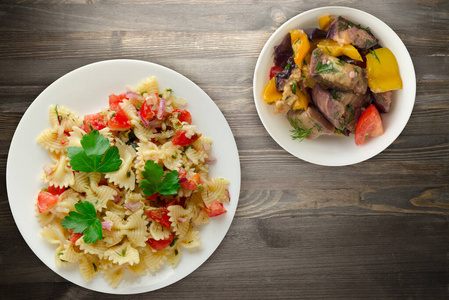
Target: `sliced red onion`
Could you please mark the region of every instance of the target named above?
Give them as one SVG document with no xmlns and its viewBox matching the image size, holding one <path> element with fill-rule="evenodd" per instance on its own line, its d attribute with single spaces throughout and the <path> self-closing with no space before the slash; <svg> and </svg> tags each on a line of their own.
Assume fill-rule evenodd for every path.
<svg viewBox="0 0 449 300">
<path fill-rule="evenodd" d="M 148 122 L 148 126 L 146 127 L 155 128 L 160 128 L 162 126 L 162 122 L 161 121 L 157 119 L 154 119 Z"/>
<path fill-rule="evenodd" d="M 142 101 L 143 99 L 143 97 L 139 94 L 135 92 L 131 91 L 127 91 L 129 92 L 126 92 L 126 97 L 127 95 L 128 99 L 132 99 L 130 98 L 136 99 Z"/>
<path fill-rule="evenodd" d="M 116 195 L 115 194 L 113 202 L 116 204 L 118 204 L 120 201 L 120 197 Z"/>
<path fill-rule="evenodd" d="M 210 156 L 204 160 L 206 161 L 204 162 L 209 163 L 215 163 L 217 160 L 217 158 L 213 156 Z"/>
<path fill-rule="evenodd" d="M 47 164 L 45 164 L 43 168 L 43 170 L 47 175 L 51 175 L 49 174 L 53 173 L 53 169 Z"/>
<path fill-rule="evenodd" d="M 209 151 L 211 147 L 209 143 L 203 143 L 202 146 L 204 151 L 208 152 Z"/>
<path fill-rule="evenodd" d="M 177 223 L 183 223 L 189 220 L 188 219 L 187 217 L 186 217 L 179 217 L 177 221 L 179 222 Z"/>
<path fill-rule="evenodd" d="M 228 199 L 229 202 L 230 200 L 230 195 L 229 190 L 226 189 L 226 195 Z"/>
<path fill-rule="evenodd" d="M 166 102 L 164 98 L 160 98 L 160 100 L 159 109 L 157 113 L 157 117 L 158 119 L 162 119 L 164 115 L 165 110 L 165 106 Z"/>
<path fill-rule="evenodd" d="M 185 177 L 181 177 L 183 178 L 180 178 L 181 183 L 182 182 L 186 182 L 188 179 Z"/>
<path fill-rule="evenodd" d="M 148 123 L 140 114 L 140 113 L 139 111 L 139 115 L 145 127 L 148 127 Z"/>
<path fill-rule="evenodd" d="M 113 222 L 112 221 L 109 221 L 105 222 L 101 222 L 102 229 L 103 227 L 106 230 L 111 231 L 113 224 Z"/>
<path fill-rule="evenodd" d="M 139 202 L 133 202 L 131 203 L 127 203 L 123 205 L 123 206 L 131 211 L 133 211 L 133 212 L 137 210 L 141 207 L 141 203 Z"/>
</svg>

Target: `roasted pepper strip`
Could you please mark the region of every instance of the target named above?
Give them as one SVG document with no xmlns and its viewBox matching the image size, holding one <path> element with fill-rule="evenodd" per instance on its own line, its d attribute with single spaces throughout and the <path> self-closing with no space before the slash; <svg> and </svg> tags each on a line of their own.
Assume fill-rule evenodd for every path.
<svg viewBox="0 0 449 300">
<path fill-rule="evenodd" d="M 380 48 L 370 52 L 370 53 L 366 55 L 367 62 L 368 80 L 368 85 L 373 92 L 378 93 L 389 91 L 391 90 L 402 89 L 402 82 L 397 61 L 393 53 L 389 49 L 385 48 Z"/>
<path fill-rule="evenodd" d="M 317 44 L 317 47 L 321 49 L 324 52 L 336 57 L 343 55 L 345 55 L 355 60 L 362 61 L 364 61 L 363 60 L 360 54 L 357 49 L 353 46 L 349 44 L 341 45 L 333 40 L 331 39 L 325 39 Z"/>
<path fill-rule="evenodd" d="M 268 103 L 272 103 L 282 98 L 282 94 L 277 91 L 276 88 L 276 77 L 273 77 L 268 83 L 265 88 L 263 93 L 264 101 Z"/>
<path fill-rule="evenodd" d="M 292 106 L 293 110 L 304 109 L 304 110 L 307 109 L 308 105 L 308 104 L 310 101 L 310 97 L 309 93 L 305 92 L 303 92 L 298 88 L 297 88 L 295 93 L 298 98 L 293 104 Z"/>
<path fill-rule="evenodd" d="M 330 15 L 325 15 L 321 17 L 320 17 L 318 22 L 321 30 L 327 31 L 330 25 L 334 20 Z"/>
<path fill-rule="evenodd" d="M 310 48 L 310 43 L 308 39 L 307 34 L 302 30 L 294 30 L 290 31 L 291 38 L 291 42 L 294 54 L 294 60 L 297 66 L 300 68 L 302 64 L 304 58 L 307 54 Z"/>
</svg>

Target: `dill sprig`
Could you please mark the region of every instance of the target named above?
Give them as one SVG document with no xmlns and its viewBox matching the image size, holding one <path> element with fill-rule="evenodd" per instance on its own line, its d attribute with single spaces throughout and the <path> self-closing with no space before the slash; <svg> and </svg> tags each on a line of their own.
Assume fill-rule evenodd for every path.
<svg viewBox="0 0 449 300">
<path fill-rule="evenodd" d="M 306 138 L 313 128 L 314 127 L 308 128 L 307 128 L 303 122 L 299 119 L 296 116 L 294 121 L 289 115 L 287 118 L 290 124 L 294 129 L 290 130 L 292 139 L 295 140 L 299 139 L 299 143 L 300 142 Z"/>
</svg>

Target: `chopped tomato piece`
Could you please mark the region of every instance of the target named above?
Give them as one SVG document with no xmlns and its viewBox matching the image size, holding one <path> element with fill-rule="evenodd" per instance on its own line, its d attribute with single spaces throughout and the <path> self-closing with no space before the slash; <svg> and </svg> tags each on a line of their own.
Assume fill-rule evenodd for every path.
<svg viewBox="0 0 449 300">
<path fill-rule="evenodd" d="M 362 114 L 359 119 L 356 127 L 355 136 L 355 142 L 357 146 L 363 144 L 368 137 L 376 137 L 382 135 L 384 131 L 380 114 L 375 105 L 371 104 Z"/>
<path fill-rule="evenodd" d="M 186 135 L 186 131 L 184 130 L 178 130 L 172 138 L 172 142 L 174 145 L 185 146 L 191 144 L 195 141 L 200 137 L 201 137 L 201 134 L 194 134 L 191 138 L 187 138 Z"/>
<path fill-rule="evenodd" d="M 118 95 L 112 94 L 109 97 L 109 105 L 111 109 L 111 110 L 115 110 L 119 107 L 119 103 L 120 103 L 125 99 L 127 99 L 126 94 L 127 93 L 123 93 Z"/>
<path fill-rule="evenodd" d="M 82 236 L 84 235 L 81 233 L 74 233 L 72 230 L 72 232 L 69 239 L 70 239 L 71 242 L 74 243 Z"/>
<path fill-rule="evenodd" d="M 174 113 L 172 113 L 174 117 L 179 118 L 177 119 L 181 122 L 186 122 L 191 125 L 192 119 L 191 115 L 189 111 L 185 110 L 184 110 L 177 109 L 172 112 Z"/>
<path fill-rule="evenodd" d="M 163 250 L 164 249 L 171 244 L 174 238 L 174 234 L 172 232 L 169 237 L 169 238 L 162 240 L 156 240 L 152 238 L 148 239 L 147 242 L 150 246 L 152 248 L 157 251 Z"/>
<path fill-rule="evenodd" d="M 51 193 L 53 195 L 60 195 L 65 191 L 65 187 L 59 188 L 61 187 L 50 186 L 47 188 L 47 192 Z"/>
<path fill-rule="evenodd" d="M 282 68 L 278 66 L 273 66 L 270 70 L 270 76 L 269 74 L 270 80 L 275 76 L 282 71 L 283 71 L 283 68 Z"/>
<path fill-rule="evenodd" d="M 123 131 L 127 130 L 131 128 L 130 120 L 123 109 L 119 106 L 118 106 L 116 110 L 115 116 L 114 114 L 108 121 L 108 126 L 111 130 L 116 131 Z"/>
<path fill-rule="evenodd" d="M 153 108 L 152 105 L 150 105 L 148 101 L 144 101 L 141 108 L 140 113 L 141 118 L 142 118 L 147 121 L 151 120 L 152 119 L 156 116 L 156 113 Z"/>
<path fill-rule="evenodd" d="M 59 196 L 58 195 L 54 195 L 48 192 L 44 191 L 40 191 L 38 195 L 38 201 L 37 205 L 39 213 L 42 213 L 46 211 L 56 204 L 58 202 L 59 198 Z"/>
<path fill-rule="evenodd" d="M 193 176 L 193 177 L 186 181 L 182 182 L 180 182 L 181 187 L 186 189 L 193 190 L 197 190 L 198 188 L 198 186 L 201 182 L 199 174 L 198 173 Z"/>
<path fill-rule="evenodd" d="M 225 208 L 224 210 L 223 204 L 218 201 L 217 201 L 212 204 L 211 204 L 209 208 L 205 207 L 206 212 L 209 217 L 214 217 L 223 214 L 227 212 Z"/>
<path fill-rule="evenodd" d="M 148 210 L 144 213 L 146 213 L 148 217 L 162 225 L 165 228 L 170 229 L 171 225 L 170 218 L 170 216 L 168 216 L 168 212 L 169 212 L 167 208 L 157 208 L 159 209 L 152 210 Z"/>
<path fill-rule="evenodd" d="M 159 195 L 159 193 L 156 193 L 152 195 L 147 197 L 147 199 L 151 201 L 156 199 Z"/>
<path fill-rule="evenodd" d="M 100 111 L 99 113 L 86 115 L 84 117 L 84 121 L 83 128 L 82 128 L 86 133 L 90 132 L 92 126 L 93 129 L 100 130 L 106 127 L 106 123 L 104 117 L 104 116 Z"/>
</svg>

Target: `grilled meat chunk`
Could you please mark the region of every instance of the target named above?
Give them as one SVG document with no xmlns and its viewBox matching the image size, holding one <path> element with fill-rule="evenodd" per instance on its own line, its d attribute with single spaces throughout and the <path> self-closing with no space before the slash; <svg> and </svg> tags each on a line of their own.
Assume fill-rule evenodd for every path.
<svg viewBox="0 0 449 300">
<path fill-rule="evenodd" d="M 329 26 L 327 37 L 332 39 L 341 44 L 351 44 L 361 49 L 368 49 L 374 46 L 378 43 L 378 39 L 376 38 L 366 29 L 361 28 L 360 25 L 356 25 L 340 16 Z"/>
<path fill-rule="evenodd" d="M 354 65 L 345 62 L 324 52 L 318 48 L 312 52 L 312 56 L 309 67 L 309 76 L 311 76 L 317 81 L 328 87 L 339 91 L 352 92 L 359 94 L 366 94 L 367 86 L 366 70 Z"/>
<path fill-rule="evenodd" d="M 291 124 L 294 129 L 292 132 L 292 138 L 301 138 L 314 139 L 322 135 L 330 135 L 334 133 L 335 129 L 333 125 L 327 121 L 319 111 L 313 107 L 309 106 L 306 110 L 291 110 L 287 113 L 287 117 Z"/>
<path fill-rule="evenodd" d="M 369 93 L 362 95 L 349 92 L 332 91 L 328 91 L 322 88 L 319 84 L 316 83 L 312 91 L 312 101 L 327 120 L 339 130 L 345 134 L 348 134 L 354 132 L 359 118 L 365 107 L 369 105 L 371 98 Z"/>
<path fill-rule="evenodd" d="M 386 113 L 390 111 L 391 102 L 392 98 L 392 91 L 385 91 L 387 92 L 377 93 L 373 93 L 374 103 L 375 105 L 381 113 Z"/>
</svg>

